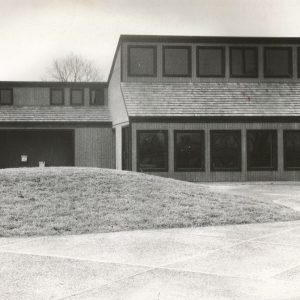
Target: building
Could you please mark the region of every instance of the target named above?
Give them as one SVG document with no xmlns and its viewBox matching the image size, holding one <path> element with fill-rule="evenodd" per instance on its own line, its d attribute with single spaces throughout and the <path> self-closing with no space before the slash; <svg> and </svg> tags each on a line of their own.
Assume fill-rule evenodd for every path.
<svg viewBox="0 0 300 300">
<path fill-rule="evenodd" d="M 89 166 L 115 168 L 114 145 L 114 139 L 111 118 L 108 107 L 105 83 L 62 83 L 40 82 L 0 82 L 0 168 L 37 166 L 41 163 L 47 166 Z"/>
<path fill-rule="evenodd" d="M 47 165 L 68 165 L 106 167 L 143 172 L 190 181 L 288 180 L 300 180 L 300 38 L 198 37 L 124 35 L 120 37 L 107 83 L 78 84 L 54 83 L 1 83 L 0 110 L 0 143 L 8 145 L 0 150 L 0 168 L 18 165 L 36 165 L 40 161 L 45 161 Z M 26 163 L 21 161 L 27 155 Z M 27 144 L 32 154 L 25 148 Z"/>
</svg>

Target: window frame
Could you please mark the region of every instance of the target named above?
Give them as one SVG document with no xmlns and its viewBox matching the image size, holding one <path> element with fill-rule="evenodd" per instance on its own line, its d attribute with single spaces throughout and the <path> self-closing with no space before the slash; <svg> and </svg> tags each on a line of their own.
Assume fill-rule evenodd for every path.
<svg viewBox="0 0 300 300">
<path fill-rule="evenodd" d="M 259 61 L 258 60 L 258 47 L 247 46 L 247 47 L 240 46 L 238 47 L 233 46 L 229 48 L 230 55 L 229 53 L 230 57 L 229 56 L 230 61 L 229 65 L 230 71 L 230 77 L 233 78 L 258 78 Z M 232 62 L 233 54 L 233 50 L 242 50 L 243 69 L 243 71 L 245 75 L 234 75 L 233 72 Z M 256 67 L 256 73 L 253 75 L 249 75 L 245 74 L 245 67 L 246 63 L 245 54 L 246 50 L 254 50 Z"/>
<path fill-rule="evenodd" d="M 225 78 L 225 68 L 226 70 L 225 61 L 225 57 L 226 47 L 224 46 L 197 46 L 196 49 L 196 76 L 199 78 Z M 221 71 L 222 71 L 220 75 L 210 75 L 212 74 L 201 75 L 199 72 L 199 50 L 202 49 L 215 49 L 222 50 L 221 61 L 222 64 L 221 69 L 222 67 Z"/>
<path fill-rule="evenodd" d="M 205 142 L 205 131 L 203 130 L 174 130 L 174 171 L 177 172 L 205 172 L 205 151 L 206 147 Z M 202 167 L 198 168 L 178 168 L 176 163 L 177 161 L 176 141 L 176 137 L 177 133 L 200 133 L 203 145 L 203 146 L 199 154 L 201 157 L 203 164 L 202 162 Z"/>
<path fill-rule="evenodd" d="M 59 88 L 53 87 L 55 88 L 50 88 L 50 105 L 55 106 L 63 106 L 65 103 L 65 97 L 64 88 Z M 53 91 L 62 91 L 62 103 L 58 104 L 57 103 L 53 103 L 52 98 L 53 100 Z"/>
<path fill-rule="evenodd" d="M 246 153 L 247 167 L 247 171 L 277 171 L 278 169 L 278 131 L 275 129 L 250 129 L 246 131 Z M 249 144 L 248 133 L 251 132 L 260 132 L 260 131 L 273 133 L 275 137 L 275 144 L 274 142 L 275 148 L 275 156 L 276 158 L 274 167 L 252 167 L 250 166 L 249 151 Z M 273 144 L 273 139 L 272 142 Z"/>
<path fill-rule="evenodd" d="M 3 87 L 1 88 L 0 89 L 0 106 L 10 106 L 14 104 L 13 88 L 7 88 Z M 11 92 L 10 103 L 2 103 L 1 96 L 1 91 L 3 90 L 7 90 Z"/>
<path fill-rule="evenodd" d="M 300 130 L 296 130 L 290 129 L 288 130 L 283 130 L 283 149 L 284 165 L 284 171 L 298 171 L 300 170 L 300 166 L 298 167 L 287 167 L 286 150 L 287 134 L 290 132 L 298 132 L 300 135 Z"/>
<path fill-rule="evenodd" d="M 169 147 L 168 136 L 169 138 L 168 130 L 136 130 L 136 162 L 137 172 L 168 172 L 169 170 Z M 165 168 L 163 169 L 146 169 L 140 170 L 139 166 L 140 164 L 140 158 L 139 141 L 140 135 L 144 133 L 163 133 L 165 140 L 165 144 L 164 151 L 166 151 L 165 164 Z"/>
<path fill-rule="evenodd" d="M 84 104 L 84 92 L 83 88 L 71 88 L 70 93 L 70 102 L 71 106 L 83 106 Z M 82 96 L 82 100 L 80 104 L 78 103 L 73 103 L 73 99 L 72 92 L 75 91 L 80 91 Z"/>
<path fill-rule="evenodd" d="M 225 129 L 223 130 L 210 130 L 210 171 L 213 172 L 241 172 L 242 170 L 242 147 L 241 130 L 237 129 Z M 238 135 L 239 149 L 239 155 L 238 159 L 239 163 L 239 167 L 237 168 L 215 168 L 213 165 L 213 155 L 214 151 L 213 147 L 212 138 L 214 133 L 220 134 L 221 133 L 230 133 L 230 132 Z"/>
<path fill-rule="evenodd" d="M 286 47 L 274 46 L 272 47 L 264 47 L 263 50 L 264 53 L 263 54 L 264 61 L 263 66 L 263 77 L 266 78 L 293 78 L 293 51 L 292 47 Z M 266 62 L 267 60 L 267 51 L 270 50 L 287 50 L 288 52 L 288 69 L 289 75 L 270 75 L 266 74 L 266 70 L 267 66 Z"/>
<path fill-rule="evenodd" d="M 105 104 L 105 89 L 93 88 L 88 89 L 90 90 L 89 93 L 90 98 L 88 99 L 90 100 L 89 103 L 90 106 L 104 106 Z M 92 103 L 92 93 L 93 91 L 97 91 L 99 90 L 103 92 L 103 103 L 101 104 L 96 104 Z"/>
<path fill-rule="evenodd" d="M 157 77 L 157 46 L 153 45 L 128 45 L 127 48 L 127 76 L 130 77 Z M 153 49 L 153 73 L 151 74 L 136 74 L 132 73 L 131 69 L 131 65 L 130 50 L 133 48 L 148 48 Z"/>
<path fill-rule="evenodd" d="M 162 61 L 163 77 L 191 77 L 192 73 L 192 55 L 191 46 L 181 46 L 173 45 L 175 46 L 169 45 L 164 45 L 162 48 Z M 165 58 L 166 53 L 165 50 L 168 49 L 183 49 L 188 51 L 188 74 L 168 74 L 167 75 L 165 66 L 166 56 Z"/>
</svg>

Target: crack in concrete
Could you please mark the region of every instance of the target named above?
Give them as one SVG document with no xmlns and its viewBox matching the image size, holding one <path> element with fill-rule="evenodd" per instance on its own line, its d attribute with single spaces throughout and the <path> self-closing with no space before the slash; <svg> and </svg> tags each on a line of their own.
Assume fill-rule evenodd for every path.
<svg viewBox="0 0 300 300">
<path fill-rule="evenodd" d="M 137 273 L 120 279 L 103 284 L 95 288 L 80 291 L 58 299 L 59 300 L 68 299 L 85 294 L 89 292 L 94 292 L 98 290 L 102 290 L 100 289 L 106 286 L 115 284 L 115 283 L 130 279 L 143 274 L 157 270 L 164 269 L 168 269 L 172 270 L 172 268 L 168 268 L 170 265 L 183 262 L 194 258 L 200 257 L 204 254 L 199 254 L 197 255 L 191 256 L 187 258 L 182 259 L 175 262 L 157 266 L 147 270 L 142 271 Z M 288 232 L 295 229 L 300 228 L 300 225 L 297 225 L 290 228 L 276 232 L 263 235 L 248 239 L 235 244 L 230 245 L 223 247 L 208 251 L 209 253 L 213 253 L 219 251 L 229 249 L 238 245 L 244 244 L 258 239 L 276 235 L 283 233 Z M 216 276 L 225 277 L 221 274 L 213 274 Z M 236 277 L 239 278 L 243 278 L 241 277 Z"/>
</svg>

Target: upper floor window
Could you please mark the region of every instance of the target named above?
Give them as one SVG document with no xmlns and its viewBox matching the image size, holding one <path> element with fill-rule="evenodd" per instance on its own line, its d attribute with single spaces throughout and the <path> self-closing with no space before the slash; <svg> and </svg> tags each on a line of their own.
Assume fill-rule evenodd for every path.
<svg viewBox="0 0 300 300">
<path fill-rule="evenodd" d="M 82 105 L 84 104 L 83 97 L 83 89 L 71 89 L 71 105 Z"/>
<path fill-rule="evenodd" d="M 50 92 L 50 104 L 53 105 L 64 105 L 64 89 L 56 88 L 52 88 Z"/>
<path fill-rule="evenodd" d="M 157 57 L 157 48 L 154 46 L 128 46 L 128 76 L 156 76 L 157 70 L 156 71 Z"/>
<path fill-rule="evenodd" d="M 257 48 L 253 47 L 233 47 L 231 48 L 230 49 L 230 76 L 233 77 L 257 77 L 258 75 L 258 53 Z"/>
<path fill-rule="evenodd" d="M 287 78 L 292 77 L 292 48 L 288 47 L 266 47 L 264 50 L 264 76 L 267 77 L 280 77 Z"/>
<path fill-rule="evenodd" d="M 1 90 L 0 88 L 0 105 L 12 105 L 13 103 L 13 90 L 11 89 L 6 88 L 2 88 Z"/>
<path fill-rule="evenodd" d="M 165 76 L 176 77 L 187 77 L 191 76 L 191 47 L 183 46 L 164 46 L 163 49 L 163 75 Z"/>
<path fill-rule="evenodd" d="M 225 51 L 224 47 L 216 47 L 204 46 L 206 47 L 200 46 L 202 47 L 197 47 L 197 76 L 200 77 L 224 77 L 225 75 Z"/>
<path fill-rule="evenodd" d="M 91 89 L 90 92 L 90 105 L 96 105 L 94 106 L 100 105 L 104 105 L 104 89 Z"/>
</svg>

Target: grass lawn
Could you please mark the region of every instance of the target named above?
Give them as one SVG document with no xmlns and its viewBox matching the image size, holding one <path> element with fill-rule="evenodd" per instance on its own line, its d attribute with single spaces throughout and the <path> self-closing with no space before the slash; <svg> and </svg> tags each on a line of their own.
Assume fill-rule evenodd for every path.
<svg viewBox="0 0 300 300">
<path fill-rule="evenodd" d="M 266 200 L 255 200 L 245 197 L 213 193 L 201 185 L 137 173 L 95 168 L 32 168 L 28 169 L 12 169 L 0 170 L 0 236 L 70 234 L 141 229 L 183 227 L 216 225 L 293 220 L 300 220 L 300 213 Z"/>
</svg>

